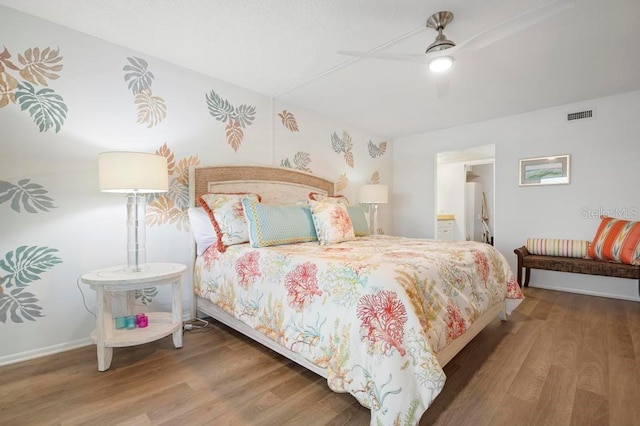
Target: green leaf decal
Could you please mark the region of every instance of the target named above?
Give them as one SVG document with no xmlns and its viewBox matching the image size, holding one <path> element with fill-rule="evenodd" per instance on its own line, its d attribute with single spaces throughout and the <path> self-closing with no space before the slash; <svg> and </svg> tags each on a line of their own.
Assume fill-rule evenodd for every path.
<svg viewBox="0 0 640 426">
<path fill-rule="evenodd" d="M 225 122 L 230 119 L 235 119 L 236 114 L 235 109 L 228 101 L 223 99 L 212 89 L 209 94 L 205 95 L 209 111 L 212 116 L 218 121 Z"/>
<path fill-rule="evenodd" d="M 158 291 L 157 287 L 153 287 L 149 288 L 146 288 L 142 290 L 135 290 L 135 299 L 141 299 L 142 303 L 145 305 L 152 302 L 153 297 L 157 296 L 158 292 Z"/>
<path fill-rule="evenodd" d="M 0 322 L 6 323 L 9 317 L 14 323 L 21 323 L 25 320 L 33 321 L 37 318 L 45 316 L 41 313 L 42 308 L 34 303 L 39 301 L 34 295 L 23 288 L 15 288 L 8 294 L 4 292 L 0 292 Z"/>
<path fill-rule="evenodd" d="M 0 279 L 0 285 L 8 288 L 13 286 L 24 287 L 30 283 L 40 279 L 40 275 L 58 264 L 62 263 L 62 260 L 54 254 L 59 251 L 53 248 L 33 246 L 20 246 L 13 252 L 8 252 L 4 259 L 0 259 L 0 268 L 9 273 Z"/>
<path fill-rule="evenodd" d="M 368 142 L 368 147 L 369 155 L 373 158 L 375 158 L 383 155 L 386 151 L 387 146 L 387 142 L 386 141 L 380 142 L 379 146 L 375 144 L 371 141 Z"/>
<path fill-rule="evenodd" d="M 168 191 L 165 195 L 175 203 L 178 208 L 186 210 L 189 206 L 189 188 L 183 184 L 179 181 L 178 177 L 172 177 L 169 186 Z"/>
<path fill-rule="evenodd" d="M 20 214 L 21 208 L 30 213 L 38 213 L 38 211 L 48 211 L 52 208 L 57 208 L 53 203 L 53 199 L 47 196 L 48 191 L 38 184 L 30 182 L 30 179 L 22 179 L 15 185 L 5 181 L 0 181 L 0 204 L 11 200 L 11 208 Z"/>
<path fill-rule="evenodd" d="M 334 131 L 331 136 L 331 142 L 334 152 L 339 153 L 344 153 L 345 160 L 348 166 L 352 168 L 354 167 L 354 160 L 352 151 L 353 143 L 351 137 L 347 131 L 343 131 L 343 136 L 341 139 Z"/>
<path fill-rule="evenodd" d="M 34 86 L 27 82 L 21 82 L 18 86 L 15 95 L 15 99 L 19 104 L 22 111 L 28 110 L 35 123 L 38 125 L 40 132 L 44 132 L 54 127 L 57 134 L 63 124 L 66 117 L 67 108 L 62 97 L 49 88 L 44 88 L 36 92 Z"/>
<path fill-rule="evenodd" d="M 293 159 L 293 163 L 296 165 L 296 169 L 312 173 L 312 171 L 308 166 L 311 161 L 311 157 L 309 153 L 300 151 L 296 153 Z"/>
<path fill-rule="evenodd" d="M 283 158 L 280 163 L 280 167 L 292 168 L 292 166 L 290 162 L 289 158 Z"/>
<path fill-rule="evenodd" d="M 123 71 L 127 71 L 124 77 L 125 82 L 128 82 L 128 87 L 132 92 L 135 95 L 146 89 L 150 89 L 154 76 L 152 72 L 148 71 L 148 63 L 143 59 L 136 57 L 126 57 L 130 64 L 123 67 Z"/>
<path fill-rule="evenodd" d="M 254 106 L 243 104 L 236 109 L 236 113 L 235 117 L 231 117 L 235 120 L 238 121 L 240 125 L 244 128 L 252 123 L 255 118 L 256 110 Z"/>
<path fill-rule="evenodd" d="M 337 153 L 340 153 L 344 151 L 344 142 L 339 137 L 336 132 L 333 132 L 331 136 L 331 141 L 333 150 Z"/>
</svg>

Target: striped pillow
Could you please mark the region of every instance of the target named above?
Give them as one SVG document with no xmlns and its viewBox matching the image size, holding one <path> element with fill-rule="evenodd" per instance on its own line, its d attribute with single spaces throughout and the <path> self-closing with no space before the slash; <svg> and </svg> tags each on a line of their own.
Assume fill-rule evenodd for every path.
<svg viewBox="0 0 640 426">
<path fill-rule="evenodd" d="M 557 256 L 564 257 L 569 257 L 582 258 L 586 256 L 588 247 L 590 242 L 582 240 L 552 239 L 530 238 L 526 242 L 526 247 L 528 252 L 535 255 Z"/>
<path fill-rule="evenodd" d="M 618 219 L 602 216 L 600 225 L 590 246 L 588 252 L 588 257 L 594 259 L 606 260 L 633 265 L 640 265 L 640 221 L 631 221 Z"/>
</svg>

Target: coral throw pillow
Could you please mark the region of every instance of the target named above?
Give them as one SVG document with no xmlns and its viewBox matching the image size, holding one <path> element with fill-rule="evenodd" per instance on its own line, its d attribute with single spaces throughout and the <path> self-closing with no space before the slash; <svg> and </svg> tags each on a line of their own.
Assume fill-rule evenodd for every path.
<svg viewBox="0 0 640 426">
<path fill-rule="evenodd" d="M 215 230 L 217 237 L 216 247 L 221 252 L 225 252 L 227 246 L 249 242 L 249 232 L 247 223 L 245 217 L 242 202 L 244 198 L 257 201 L 262 200 L 258 194 L 242 193 L 233 194 L 231 193 L 206 193 L 199 197 L 198 201 L 203 208 L 208 214 Z"/>
<path fill-rule="evenodd" d="M 605 260 L 634 265 L 640 265 L 640 221 L 630 221 L 603 216 L 599 227 L 593 240 L 589 246 L 588 253 L 588 258 Z"/>
<path fill-rule="evenodd" d="M 310 205 L 314 223 L 318 239 L 321 245 L 327 245 L 355 239 L 354 229 L 346 207 L 341 203 L 336 203 L 329 200 L 315 201 L 310 200 Z"/>
</svg>

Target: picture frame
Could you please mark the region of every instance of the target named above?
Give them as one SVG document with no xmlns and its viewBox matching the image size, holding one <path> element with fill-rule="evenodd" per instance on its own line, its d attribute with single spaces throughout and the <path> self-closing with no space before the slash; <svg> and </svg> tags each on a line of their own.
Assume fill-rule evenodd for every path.
<svg viewBox="0 0 640 426">
<path fill-rule="evenodd" d="M 546 157 L 527 158 L 519 160 L 519 186 L 556 185 L 570 183 L 570 154 L 559 155 Z"/>
</svg>

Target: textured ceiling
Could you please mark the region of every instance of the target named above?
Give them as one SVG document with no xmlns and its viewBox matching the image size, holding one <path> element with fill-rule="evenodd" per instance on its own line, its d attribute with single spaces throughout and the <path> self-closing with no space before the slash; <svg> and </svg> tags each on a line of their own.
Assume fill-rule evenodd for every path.
<svg viewBox="0 0 640 426">
<path fill-rule="evenodd" d="M 461 51 L 449 75 L 448 91 L 440 98 L 435 79 L 420 64 L 366 59 L 353 59 L 337 54 L 338 50 L 370 50 L 396 39 L 383 51 L 402 53 L 422 53 L 435 36 L 433 30 L 421 29 L 429 15 L 440 10 L 451 10 L 456 16 L 444 33 L 458 43 L 486 28 L 546 3 L 551 0 L 403 0 L 270 0 L 0 0 L 0 5 L 5 5 L 132 49 L 312 110 L 388 137 L 400 136 L 520 113 L 542 108 L 640 89 L 640 0 L 577 0 L 574 7 L 479 50 Z"/>
</svg>

